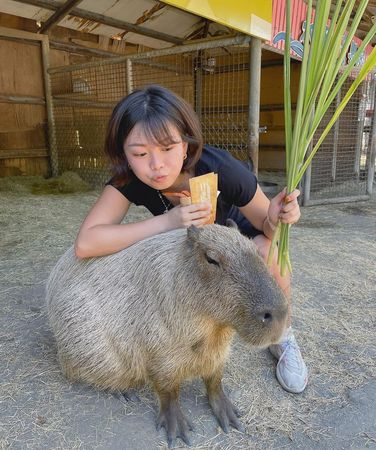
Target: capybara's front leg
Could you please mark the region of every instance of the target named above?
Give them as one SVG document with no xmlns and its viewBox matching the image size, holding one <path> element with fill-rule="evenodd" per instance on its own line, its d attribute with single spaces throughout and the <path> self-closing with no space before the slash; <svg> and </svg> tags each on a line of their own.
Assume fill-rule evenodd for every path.
<svg viewBox="0 0 376 450">
<path fill-rule="evenodd" d="M 159 397 L 160 407 L 159 415 L 157 421 L 157 430 L 164 426 L 167 434 L 167 440 L 169 448 L 173 446 L 176 438 L 180 437 L 187 445 L 191 445 L 188 436 L 188 431 L 193 429 L 191 424 L 184 415 L 180 407 L 179 400 L 179 385 L 169 390 L 164 389 L 154 386 Z"/>
<path fill-rule="evenodd" d="M 244 433 L 244 427 L 238 419 L 240 416 L 239 410 L 235 407 L 224 393 L 221 380 L 222 378 L 222 371 L 219 372 L 210 377 L 203 379 L 206 385 L 209 403 L 215 416 L 224 432 L 228 433 L 230 425 L 231 426 Z"/>
</svg>

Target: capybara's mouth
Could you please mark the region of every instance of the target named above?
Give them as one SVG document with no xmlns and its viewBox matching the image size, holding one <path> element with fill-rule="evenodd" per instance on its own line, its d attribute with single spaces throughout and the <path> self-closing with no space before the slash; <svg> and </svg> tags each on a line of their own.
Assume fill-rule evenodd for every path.
<svg viewBox="0 0 376 450">
<path fill-rule="evenodd" d="M 263 330 L 253 330 L 253 332 L 239 332 L 239 335 L 249 344 L 256 347 L 264 348 L 279 342 L 286 328 L 286 321 L 281 321 L 280 323 L 276 324 L 271 328 Z"/>
</svg>

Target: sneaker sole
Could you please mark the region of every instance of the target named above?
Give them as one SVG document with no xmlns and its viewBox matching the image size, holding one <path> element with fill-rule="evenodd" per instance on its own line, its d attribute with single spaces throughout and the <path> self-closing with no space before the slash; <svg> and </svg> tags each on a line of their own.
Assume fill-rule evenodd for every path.
<svg viewBox="0 0 376 450">
<path fill-rule="evenodd" d="M 308 383 L 308 379 L 306 376 L 306 380 L 304 385 L 303 388 L 299 389 L 293 389 L 287 386 L 284 382 L 280 374 L 277 365 L 276 373 L 276 377 L 278 381 L 285 391 L 296 394 L 300 394 L 301 393 L 305 390 Z"/>
</svg>

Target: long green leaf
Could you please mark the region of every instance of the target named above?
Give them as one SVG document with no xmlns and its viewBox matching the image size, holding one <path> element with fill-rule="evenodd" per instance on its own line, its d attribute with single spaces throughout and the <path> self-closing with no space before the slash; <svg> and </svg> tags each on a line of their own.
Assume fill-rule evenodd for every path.
<svg viewBox="0 0 376 450">
<path fill-rule="evenodd" d="M 351 0 L 346 3 L 337 24 L 334 19 L 339 15 L 339 11 L 335 10 L 334 16 L 331 21 L 330 32 L 329 38 L 326 42 L 325 51 L 321 58 L 323 71 L 319 72 L 315 72 L 314 76 L 315 86 L 307 105 L 304 118 L 303 133 L 306 137 L 308 129 L 308 125 L 314 122 L 321 121 L 321 117 L 319 116 L 322 110 L 319 104 L 315 105 L 318 97 L 325 99 L 330 91 L 330 88 L 335 78 L 339 68 L 333 67 L 335 58 L 338 58 L 339 62 L 343 60 L 344 54 L 338 57 L 341 46 L 341 42 L 353 7 L 355 3 L 355 0 Z M 315 110 L 315 115 L 312 119 L 312 111 Z M 315 117 L 320 117 L 316 121 Z M 330 84 L 329 80 L 333 80 Z M 338 7 L 340 5 L 341 1 L 337 6 Z"/>
<path fill-rule="evenodd" d="M 286 155 L 286 166 L 289 162 L 290 151 L 292 139 L 292 119 L 291 96 L 291 59 L 290 55 L 291 43 L 291 39 L 290 35 L 291 31 L 291 19 L 290 2 L 288 2 L 286 6 L 286 33 L 284 55 L 284 107 L 285 129 Z"/>
<path fill-rule="evenodd" d="M 318 78 L 320 79 L 324 76 L 325 70 L 325 62 L 327 58 L 327 53 L 331 51 L 332 46 L 332 42 L 333 36 L 335 33 L 336 28 L 337 30 L 336 24 L 343 0 L 338 0 L 334 13 L 333 17 L 330 24 L 329 30 L 327 34 L 327 38 L 325 47 L 324 52 L 321 59 L 322 61 L 322 66 L 320 69 L 320 76 L 318 77 L 316 74 L 316 81 Z M 322 84 L 316 82 L 312 92 L 306 91 L 304 97 L 305 102 L 304 103 L 304 111 L 311 110 L 310 104 L 314 104 L 318 92 L 317 85 Z"/>
<path fill-rule="evenodd" d="M 376 29 L 376 25 L 375 23 L 369 32 L 368 32 L 361 45 L 356 52 L 350 62 L 345 68 L 342 74 L 334 87 L 331 88 L 331 91 L 325 103 L 315 116 L 312 126 L 307 137 L 307 141 L 311 141 L 324 115 L 328 109 L 341 88 L 343 84 L 348 78 L 355 65 L 356 65 L 363 53 L 366 46 L 371 40 L 374 35 L 375 37 Z M 368 59 L 372 56 L 370 55 Z M 371 66 L 370 70 L 373 68 Z"/>
<path fill-rule="evenodd" d="M 368 0 L 361 0 L 344 44 L 335 64 L 333 65 L 337 52 L 341 45 L 342 35 L 346 28 L 345 28 L 350 16 L 352 8 L 344 14 L 343 21 L 343 25 L 339 29 L 338 34 L 335 36 L 336 40 L 333 50 L 332 48 L 333 54 L 331 58 L 329 58 L 327 66 L 329 70 L 326 71 L 326 76 L 324 80 L 322 91 L 317 106 L 317 110 L 320 110 L 325 101 L 328 96 L 331 87 L 342 64 L 349 46 L 354 36 L 364 12 L 368 2 Z"/>
<path fill-rule="evenodd" d="M 312 11 L 312 0 L 309 0 L 306 17 L 306 24 L 304 47 L 302 65 L 301 74 L 299 82 L 299 92 L 305 92 L 307 80 L 306 77 L 310 54 L 310 25 L 309 27 Z M 290 193 L 290 185 L 295 176 L 295 170 L 299 156 L 295 149 L 299 148 L 299 134 L 293 131 L 292 146 L 289 150 L 290 153 L 289 164 L 285 166 L 288 168 L 287 179 L 287 183 L 288 193 Z M 304 100 L 304 96 L 298 94 L 298 99 L 296 108 L 294 124 L 294 130 L 300 129 L 303 111 Z"/>
<path fill-rule="evenodd" d="M 305 40 L 296 111 L 293 125 L 292 126 L 290 72 L 290 28 L 291 0 L 286 1 L 286 39 L 284 63 L 284 85 L 286 149 L 286 170 L 288 190 L 290 192 L 297 187 L 305 172 L 322 143 L 355 91 L 370 71 L 376 67 L 376 49 L 374 48 L 361 69 L 319 137 L 314 147 L 307 157 L 312 141 L 318 128 L 334 99 L 358 62 L 366 47 L 375 35 L 376 31 L 376 23 L 370 30 L 348 65 L 344 67 L 340 76 L 338 75 L 345 58 L 346 53 L 366 8 L 369 0 L 360 0 L 351 25 L 345 38 L 347 28 L 356 0 L 337 0 L 334 12 L 330 17 L 331 0 L 317 0 L 315 19 L 312 36 L 310 38 L 310 24 L 312 0 L 308 0 Z M 286 270 L 291 271 L 291 264 L 289 258 L 289 234 L 290 226 L 279 222 L 272 242 L 268 260 L 269 265 L 278 241 L 278 258 L 281 274 L 285 274 Z"/>
<path fill-rule="evenodd" d="M 315 18 L 313 29 L 311 52 L 309 64 L 307 70 L 308 70 L 307 77 L 308 78 L 307 85 L 307 95 L 310 95 L 314 87 L 314 82 L 315 76 L 318 71 L 320 52 L 323 46 L 323 42 L 325 41 L 326 29 L 327 24 L 330 10 L 330 2 L 324 1 L 318 1 L 316 5 Z"/>
<path fill-rule="evenodd" d="M 316 85 L 314 93 L 308 103 L 302 123 L 300 132 L 301 136 L 301 146 L 300 153 L 305 155 L 312 139 L 330 104 L 323 106 L 323 102 L 329 97 L 332 90 L 332 86 L 339 69 L 338 61 L 342 62 L 347 49 L 348 44 L 353 37 L 356 29 L 355 25 L 360 21 L 361 14 L 357 14 L 354 20 L 352 28 L 349 33 L 345 43 L 335 63 L 335 58 L 341 47 L 341 42 L 345 27 L 349 19 L 355 1 L 353 0 L 347 3 L 339 19 L 340 25 L 333 23 L 337 12 L 336 10 L 330 26 L 337 27 L 336 31 L 332 36 L 332 40 L 326 45 L 326 49 L 330 51 L 327 61 L 323 55 L 323 64 L 326 68 L 325 73 L 325 77 L 320 79 L 316 75 L 315 83 Z M 363 0 L 359 8 L 360 13 L 364 12 L 364 5 L 367 0 Z M 301 158 L 300 162 L 303 163 L 304 158 Z M 318 101 L 315 106 L 315 103 L 318 96 Z"/>
<path fill-rule="evenodd" d="M 332 117 L 325 128 L 310 154 L 304 164 L 299 171 L 297 176 L 294 182 L 294 186 L 296 187 L 304 174 L 305 171 L 311 162 L 314 156 L 325 138 L 336 121 L 343 110 L 345 108 L 351 97 L 360 84 L 365 78 L 370 70 L 376 66 L 376 46 L 372 51 L 366 62 L 362 67 L 357 77 L 352 84 L 342 100 L 339 105 Z"/>
</svg>

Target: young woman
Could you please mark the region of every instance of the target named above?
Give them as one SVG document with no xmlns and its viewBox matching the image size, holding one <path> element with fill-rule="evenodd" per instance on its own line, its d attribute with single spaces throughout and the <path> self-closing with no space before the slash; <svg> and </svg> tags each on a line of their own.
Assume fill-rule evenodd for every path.
<svg viewBox="0 0 376 450">
<path fill-rule="evenodd" d="M 134 92 L 120 101 L 115 108 L 109 122 L 104 148 L 112 163 L 113 176 L 81 226 L 75 245 L 76 255 L 80 258 L 99 256 L 114 253 L 150 236 L 178 228 L 185 228 L 191 225 L 202 226 L 210 214 L 210 205 L 206 203 L 179 206 L 179 198 L 167 194 L 189 189 L 189 178 L 207 173 L 214 172 L 218 174 L 218 190 L 216 223 L 225 224 L 226 218 L 233 218 L 242 233 L 252 238 L 263 258 L 267 258 L 270 244 L 278 219 L 285 223 L 295 224 L 300 216 L 297 190 L 286 196 L 285 190 L 269 201 L 260 188 L 254 175 L 243 163 L 234 158 L 226 151 L 203 145 L 199 120 L 191 106 L 181 98 L 170 91 L 157 85 L 152 85 Z M 291 328 L 291 310 L 290 306 L 289 325 L 280 343 L 269 347 L 272 354 L 278 358 L 276 377 L 285 390 L 298 394 L 305 389 L 307 382 L 307 370 Z M 131 203 L 144 206 L 155 216 L 138 222 L 122 224 Z M 291 304 L 290 281 L 289 275 L 281 277 L 276 259 L 270 270 Z"/>
</svg>

